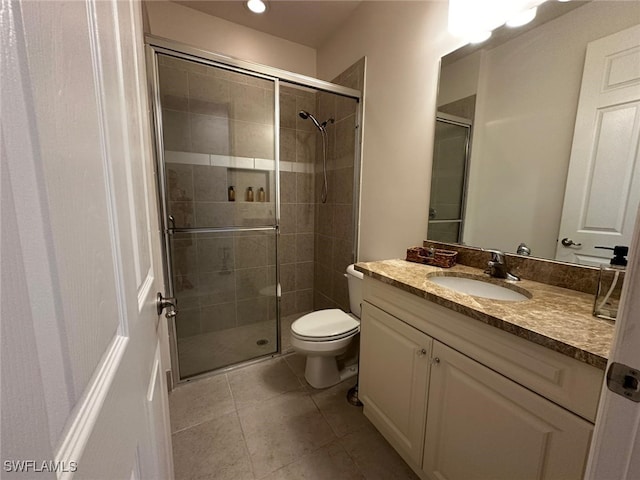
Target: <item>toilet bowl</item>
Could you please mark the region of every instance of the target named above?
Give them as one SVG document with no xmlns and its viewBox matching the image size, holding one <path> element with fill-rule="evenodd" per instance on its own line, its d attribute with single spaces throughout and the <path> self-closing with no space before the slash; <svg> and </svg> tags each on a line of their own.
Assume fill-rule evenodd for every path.
<svg viewBox="0 0 640 480">
<path fill-rule="evenodd" d="M 295 351 L 306 356 L 305 378 L 310 385 L 315 388 L 327 388 L 357 374 L 357 365 L 349 366 L 340 371 L 337 365 L 336 357 L 344 353 L 353 339 L 360 331 L 360 324 L 359 320 L 362 297 L 361 288 L 362 274 L 349 265 L 346 276 L 348 280 L 350 304 L 352 313 L 348 314 L 339 309 L 329 309 L 316 311 L 303 316 L 292 323 L 291 328 L 291 345 Z"/>
</svg>

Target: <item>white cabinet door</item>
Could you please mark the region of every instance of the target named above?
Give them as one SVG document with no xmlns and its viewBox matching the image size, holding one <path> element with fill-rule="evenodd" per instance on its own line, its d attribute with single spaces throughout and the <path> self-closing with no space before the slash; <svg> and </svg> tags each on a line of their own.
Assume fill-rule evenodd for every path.
<svg viewBox="0 0 640 480">
<path fill-rule="evenodd" d="M 430 384 L 423 468 L 430 478 L 453 480 L 489 479 L 493 480 L 558 479 L 582 479 L 593 425 L 435 340 L 433 350 L 434 360 Z"/>
<path fill-rule="evenodd" d="M 588 43 L 577 115 L 556 254 L 556 260 L 592 265 L 609 262 L 611 251 L 595 250 L 595 246 L 629 245 L 640 200 L 640 152 L 638 145 L 640 138 L 640 25 Z M 580 244 L 579 246 L 562 245 L 565 238 Z"/>
<path fill-rule="evenodd" d="M 361 326 L 361 340 L 359 386 L 359 398 L 364 404 L 364 413 L 412 467 L 420 469 L 422 458 L 426 409 L 426 400 L 431 351 L 433 340 L 425 334 L 377 308 L 364 302 Z"/>
</svg>

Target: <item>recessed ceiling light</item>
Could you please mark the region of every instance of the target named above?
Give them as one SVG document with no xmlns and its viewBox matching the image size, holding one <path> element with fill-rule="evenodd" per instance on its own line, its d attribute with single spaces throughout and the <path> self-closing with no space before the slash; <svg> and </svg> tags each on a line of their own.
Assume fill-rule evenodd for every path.
<svg viewBox="0 0 640 480">
<path fill-rule="evenodd" d="M 517 13 L 507 20 L 506 25 L 510 27 L 519 27 L 529 23 L 536 17 L 537 7 L 534 7 Z"/>
<path fill-rule="evenodd" d="M 247 0 L 246 4 L 250 11 L 255 12 L 253 13 L 259 14 L 264 13 L 266 10 L 266 4 L 261 0 Z"/>
</svg>

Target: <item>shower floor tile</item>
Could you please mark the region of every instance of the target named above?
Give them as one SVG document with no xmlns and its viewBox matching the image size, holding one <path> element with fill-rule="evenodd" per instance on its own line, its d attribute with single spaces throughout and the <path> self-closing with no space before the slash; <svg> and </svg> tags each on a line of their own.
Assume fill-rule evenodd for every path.
<svg viewBox="0 0 640 480">
<path fill-rule="evenodd" d="M 308 387 L 303 377 L 304 357 L 295 354 L 271 359 L 226 373 L 197 380 L 177 387 L 170 395 L 170 408 L 174 427 L 173 448 L 176 479 L 196 479 L 282 480 L 304 478 L 317 480 L 378 479 L 418 479 L 407 465 L 364 416 L 361 407 L 350 406 L 346 399 L 346 392 L 356 383 L 353 378 L 328 389 L 316 390 Z"/>
</svg>

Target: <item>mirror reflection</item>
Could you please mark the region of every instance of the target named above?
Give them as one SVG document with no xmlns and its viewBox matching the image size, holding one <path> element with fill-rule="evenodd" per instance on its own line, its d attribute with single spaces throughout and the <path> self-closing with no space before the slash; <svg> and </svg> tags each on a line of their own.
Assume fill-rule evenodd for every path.
<svg viewBox="0 0 640 480">
<path fill-rule="evenodd" d="M 494 33 L 494 41 L 474 46 L 467 46 L 442 58 L 427 239 L 497 249 L 514 253 L 522 243 L 530 252 L 533 256 L 592 265 L 609 261 L 605 253 L 594 246 L 629 245 L 640 198 L 639 138 L 640 128 L 640 3 L 620 1 L 567 2 L 546 2 L 539 7 L 539 22 L 519 31 L 505 27 Z"/>
</svg>

